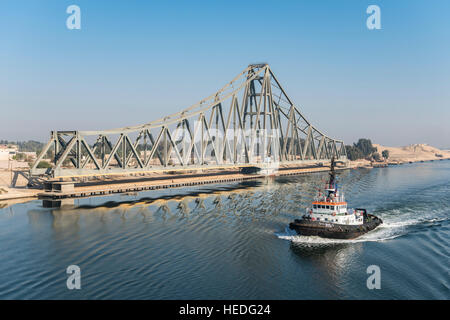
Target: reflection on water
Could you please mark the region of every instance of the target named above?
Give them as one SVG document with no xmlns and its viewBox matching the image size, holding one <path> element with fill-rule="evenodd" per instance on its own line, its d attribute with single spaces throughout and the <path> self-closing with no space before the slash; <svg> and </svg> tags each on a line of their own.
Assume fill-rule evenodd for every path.
<svg viewBox="0 0 450 320">
<path fill-rule="evenodd" d="M 301 216 L 312 200 L 318 187 L 327 177 L 326 173 L 284 178 L 272 178 L 251 182 L 144 192 L 135 194 L 72 200 L 60 208 L 44 208 L 39 201 L 16 204 L 0 209 L 0 298 L 101 299 L 302 299 L 347 298 L 449 298 L 448 263 L 450 183 L 450 162 L 440 162 L 369 170 L 365 169 L 341 172 L 338 176 L 350 206 L 365 207 L 383 219 L 383 226 L 355 240 L 338 240 L 299 236 L 287 228 L 290 221 Z M 65 268 L 71 264 L 78 264 L 82 271 L 82 291 L 68 291 L 65 286 Z M 382 271 L 382 290 L 368 290 L 366 268 L 372 264 L 379 265 Z"/>
<path fill-rule="evenodd" d="M 328 281 L 334 285 L 338 285 L 342 278 L 356 258 L 363 251 L 363 246 L 361 243 L 355 244 L 319 244 L 315 245 L 305 244 L 299 244 L 292 241 L 290 248 L 294 254 L 298 256 L 303 260 L 310 261 L 317 269 L 321 273 L 327 276 Z"/>
</svg>

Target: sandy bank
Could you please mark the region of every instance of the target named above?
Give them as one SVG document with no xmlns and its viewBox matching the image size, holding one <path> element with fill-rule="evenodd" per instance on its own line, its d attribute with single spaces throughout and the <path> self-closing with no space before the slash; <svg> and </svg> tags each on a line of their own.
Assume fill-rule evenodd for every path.
<svg viewBox="0 0 450 320">
<path fill-rule="evenodd" d="M 416 144 L 400 147 L 389 147 L 378 144 L 373 144 L 373 146 L 377 148 L 377 152 L 381 155 L 383 150 L 389 150 L 389 157 L 385 163 L 391 165 L 407 163 L 441 160 L 450 159 L 450 152 L 445 150 L 441 150 L 437 148 L 430 146 L 426 144 Z M 353 168 L 360 167 L 372 167 L 377 164 L 364 159 L 360 159 L 355 161 L 349 161 L 349 167 Z"/>
</svg>

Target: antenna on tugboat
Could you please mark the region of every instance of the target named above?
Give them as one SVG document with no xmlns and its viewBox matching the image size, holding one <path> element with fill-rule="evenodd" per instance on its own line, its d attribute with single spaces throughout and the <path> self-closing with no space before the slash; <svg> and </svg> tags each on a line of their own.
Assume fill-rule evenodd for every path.
<svg viewBox="0 0 450 320">
<path fill-rule="evenodd" d="M 334 186 L 335 182 L 336 173 L 335 172 L 335 160 L 334 155 L 331 159 L 330 170 L 330 176 L 329 185 L 330 187 Z"/>
</svg>

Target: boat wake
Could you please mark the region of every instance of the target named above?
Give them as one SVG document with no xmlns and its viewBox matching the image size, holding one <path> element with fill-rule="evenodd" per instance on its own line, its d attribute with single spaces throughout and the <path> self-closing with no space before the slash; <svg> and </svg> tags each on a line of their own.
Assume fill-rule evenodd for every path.
<svg viewBox="0 0 450 320">
<path fill-rule="evenodd" d="M 426 226 L 438 224 L 448 219 L 445 218 L 415 219 L 390 219 L 382 216 L 383 222 L 379 227 L 355 239 L 335 239 L 323 238 L 316 236 L 303 236 L 299 235 L 293 230 L 286 227 L 284 231 L 280 232 L 275 232 L 275 234 L 279 239 L 288 240 L 295 243 L 309 245 L 340 244 L 352 243 L 371 242 L 380 242 L 394 239 L 408 234 L 412 229 L 412 227 L 422 225 Z"/>
</svg>

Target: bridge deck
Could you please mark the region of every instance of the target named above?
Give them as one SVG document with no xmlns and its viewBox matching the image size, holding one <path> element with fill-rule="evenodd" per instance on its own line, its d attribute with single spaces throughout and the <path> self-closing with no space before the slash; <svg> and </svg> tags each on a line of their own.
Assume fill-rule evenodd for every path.
<svg viewBox="0 0 450 320">
<path fill-rule="evenodd" d="M 237 172 L 226 172 L 224 173 L 215 173 L 199 175 L 161 177 L 157 179 L 147 180 L 129 180 L 125 182 L 121 181 L 113 182 L 108 182 L 92 185 L 83 185 L 75 186 L 71 191 L 46 191 L 38 194 L 39 199 L 46 200 L 58 200 L 70 198 L 79 198 L 97 196 L 101 196 L 119 193 L 137 192 L 141 191 L 193 186 L 218 183 L 225 183 L 249 180 L 264 178 L 264 175 L 250 175 Z M 276 176 L 284 176 L 304 174 L 308 173 L 328 171 L 329 167 L 288 168 L 281 168 L 276 174 Z M 344 167 L 337 170 L 345 169 Z"/>
</svg>

